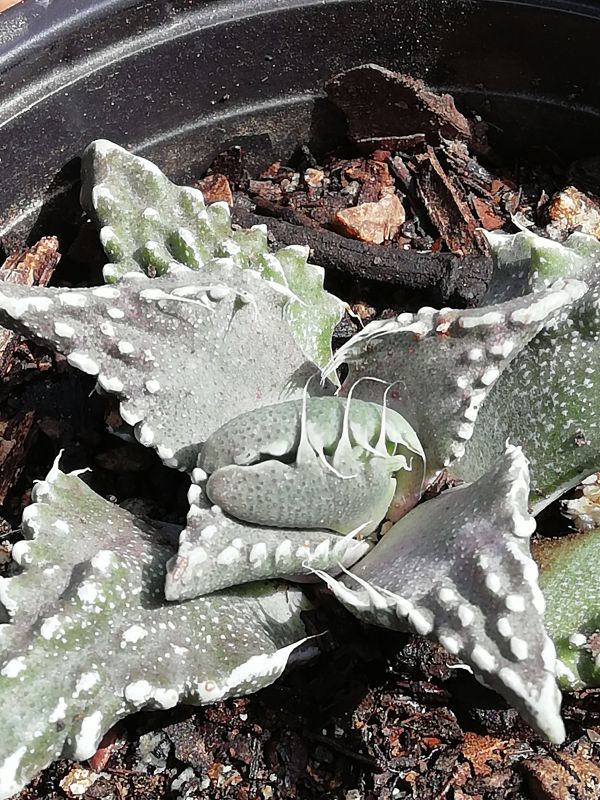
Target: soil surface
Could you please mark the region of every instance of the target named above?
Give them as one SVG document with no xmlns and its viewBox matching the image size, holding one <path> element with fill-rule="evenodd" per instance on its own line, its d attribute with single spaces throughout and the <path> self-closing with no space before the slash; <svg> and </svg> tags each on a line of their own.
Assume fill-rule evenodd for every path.
<svg viewBox="0 0 600 800">
<path fill-rule="evenodd" d="M 593 800 L 600 797 L 600 691 L 591 690 L 567 696 L 563 707 L 569 739 L 559 749 L 538 738 L 498 696 L 479 685 L 468 671 L 440 648 L 418 637 L 363 626 L 345 612 L 322 586 L 307 588 L 315 609 L 306 620 L 320 652 L 309 664 L 291 666 L 281 680 L 256 695 L 205 707 L 135 715 L 111 731 L 90 763 L 56 762 L 18 796 L 22 800 L 74 797 L 114 799 L 206 798 L 240 800 L 299 798 L 458 800 Z M 327 86 L 329 96 L 347 116 L 347 135 L 334 152 L 315 153 L 304 145 L 285 163 L 275 163 L 260 175 L 249 175 L 239 146 L 221 154 L 200 184 L 209 201 L 223 199 L 232 205 L 235 220 L 246 225 L 267 220 L 274 244 L 309 243 L 315 262 L 326 266 L 328 286 L 351 304 L 335 335 L 338 345 L 369 320 L 426 304 L 477 305 L 483 296 L 492 270 L 482 229 L 516 231 L 515 224 L 531 226 L 557 238 L 596 224 L 600 171 L 595 160 L 561 165 L 549 154 L 538 162 L 504 161 L 489 148 L 484 123 L 458 111 L 451 97 L 435 95 L 417 80 L 372 68 L 340 75 Z M 0 570 L 10 571 L 10 548 L 20 537 L 18 525 L 34 479 L 44 476 L 60 448 L 64 448 L 63 470 L 92 467 L 89 482 L 98 493 L 143 515 L 184 524 L 187 478 L 163 466 L 152 451 L 109 435 L 106 425 L 119 426 L 111 401 L 92 392 L 95 381 L 68 368 L 64 360 L 8 334 L 0 340 L 0 503 Z M 102 252 L 90 223 L 84 222 L 74 239 L 59 244 L 52 238 L 10 258 L 2 269 L 6 280 L 73 285 L 101 283 Z M 539 518 L 541 535 L 560 535 L 568 526 L 554 506 Z M 405 117 L 397 114 L 398 103 L 404 103 Z M 385 111 L 390 97 L 397 111 Z"/>
</svg>

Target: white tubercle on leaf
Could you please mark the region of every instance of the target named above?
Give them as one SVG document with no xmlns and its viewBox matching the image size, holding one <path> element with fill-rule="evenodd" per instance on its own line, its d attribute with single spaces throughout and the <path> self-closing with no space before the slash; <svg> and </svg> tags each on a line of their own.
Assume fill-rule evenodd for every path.
<svg viewBox="0 0 600 800">
<path fill-rule="evenodd" d="M 43 483 L 45 489 L 33 507 L 38 527 L 36 538 L 27 543 L 30 560 L 21 559 L 25 571 L 11 578 L 9 590 L 0 593 L 0 599 L 12 608 L 12 623 L 0 625 L 0 699 L 3 709 L 0 749 L 0 798 L 4 800 L 20 789 L 51 761 L 64 756 L 80 759 L 91 758 L 105 732 L 127 714 L 144 707 L 169 708 L 178 702 L 201 703 L 254 691 L 278 678 L 292 652 L 306 640 L 300 613 L 306 607 L 298 590 L 285 584 L 256 584 L 181 604 L 156 602 L 162 594 L 166 563 L 173 550 L 161 542 L 155 527 L 95 495 L 78 477 L 61 473 L 56 465 Z"/>
<path fill-rule="evenodd" d="M 556 684 L 554 647 L 543 626 L 544 601 L 537 581 L 537 568 L 529 553 L 528 540 L 535 526 L 527 510 L 529 481 L 527 463 L 521 449 L 509 445 L 505 454 L 486 475 L 468 487 L 452 490 L 416 508 L 395 525 L 341 583 L 327 576 L 327 583 L 343 603 L 365 621 L 420 633 L 434 638 L 465 662 L 483 682 L 505 696 L 532 726 L 552 741 L 559 743 L 564 739 L 564 727 L 560 715 L 560 693 Z"/>
<path fill-rule="evenodd" d="M 346 395 L 362 376 L 375 376 L 394 386 L 389 395 L 390 406 L 405 417 L 415 430 L 427 455 L 427 473 L 430 478 L 443 467 L 448 467 L 465 453 L 465 443 L 473 434 L 465 428 L 465 422 L 475 423 L 481 406 L 508 366 L 544 326 L 554 321 L 584 295 L 588 287 L 581 280 L 557 280 L 550 288 L 501 303 L 477 309 L 460 310 L 423 308 L 416 314 L 402 314 L 395 319 L 371 322 L 340 349 L 324 372 L 337 368 L 346 361 L 350 371 L 341 392 Z M 365 382 L 357 389 L 356 396 L 366 400 L 383 402 L 383 389 L 379 384 Z"/>
</svg>

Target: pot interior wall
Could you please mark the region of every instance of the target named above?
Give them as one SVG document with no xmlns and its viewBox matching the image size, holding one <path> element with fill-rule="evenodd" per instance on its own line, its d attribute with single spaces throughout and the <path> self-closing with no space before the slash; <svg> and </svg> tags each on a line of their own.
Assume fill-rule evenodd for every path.
<svg viewBox="0 0 600 800">
<path fill-rule="evenodd" d="M 242 141 L 255 166 L 291 152 L 296 144 L 310 139 L 323 150 L 344 133 L 339 119 L 322 99 L 323 81 L 340 70 L 369 61 L 422 77 L 431 85 L 454 93 L 461 110 L 477 112 L 491 124 L 492 135 L 507 149 L 525 154 L 543 145 L 568 159 L 597 153 L 600 134 L 597 43 L 600 39 L 600 7 L 593 3 L 508 0 L 406 0 L 248 0 L 159 4 L 152 0 L 67 0 L 46 6 L 27 0 L 1 16 L 0 34 L 0 234 L 7 249 L 48 231 L 66 234 L 78 216 L 76 193 L 79 153 L 92 138 L 108 137 L 156 160 L 173 178 L 195 177 L 223 145 Z"/>
</svg>

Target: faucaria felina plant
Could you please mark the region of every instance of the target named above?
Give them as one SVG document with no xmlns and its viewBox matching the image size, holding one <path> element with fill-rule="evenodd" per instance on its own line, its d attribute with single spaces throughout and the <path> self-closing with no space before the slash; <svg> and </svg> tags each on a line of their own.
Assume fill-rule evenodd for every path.
<svg viewBox="0 0 600 800">
<path fill-rule="evenodd" d="M 91 755 L 104 732 L 121 716 L 146 705 L 167 708 L 180 701 L 201 703 L 256 689 L 275 679 L 303 637 L 301 591 L 279 579 L 320 575 L 351 611 L 366 621 L 430 636 L 469 666 L 480 680 L 504 695 L 540 733 L 556 743 L 565 738 L 556 676 L 573 675 L 572 686 L 598 679 L 598 672 L 573 665 L 573 647 L 594 657 L 592 640 L 600 599 L 594 571 L 581 566 L 596 553 L 595 538 L 562 553 L 558 573 L 571 576 L 566 585 L 545 572 L 541 587 L 528 544 L 536 523 L 531 513 L 600 464 L 595 418 L 598 311 L 597 243 L 576 235 L 563 246 L 526 234 L 491 237 L 498 264 L 486 306 L 472 310 L 429 309 L 370 324 L 332 356 L 331 337 L 343 305 L 323 289 L 323 274 L 298 247 L 268 252 L 265 230 L 232 231 L 225 205 L 205 206 L 199 191 L 174 186 L 155 166 L 106 141 L 93 142 L 84 155 L 82 205 L 97 222 L 108 259 L 105 286 L 84 289 L 0 287 L 0 322 L 65 354 L 70 365 L 96 376 L 98 390 L 118 395 L 122 417 L 143 445 L 154 447 L 166 465 L 190 472 L 189 514 L 175 554 L 157 529 L 96 497 L 77 477 L 53 468 L 24 515 L 24 539 L 12 552 L 24 572 L 0 583 L 6 622 L 0 629 L 0 700 L 7 709 L 22 694 L 18 716 L 5 715 L 0 743 L 0 798 L 8 797 L 55 757 Z M 415 508 L 424 487 L 445 467 L 469 482 Z M 336 366 L 348 362 L 349 376 L 336 392 Z M 385 519 L 394 525 L 373 548 L 374 535 Z"/>
</svg>

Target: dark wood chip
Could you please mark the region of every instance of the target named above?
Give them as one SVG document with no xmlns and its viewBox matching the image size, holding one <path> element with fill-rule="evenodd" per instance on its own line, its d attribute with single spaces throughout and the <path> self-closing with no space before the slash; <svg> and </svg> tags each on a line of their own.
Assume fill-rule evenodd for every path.
<svg viewBox="0 0 600 800">
<path fill-rule="evenodd" d="M 35 411 L 18 411 L 10 416 L 3 413 L 0 419 L 0 505 L 3 505 L 11 488 L 17 481 L 26 465 L 26 454 L 33 441 L 36 432 L 35 425 Z"/>
<path fill-rule="evenodd" d="M 424 134 L 428 141 L 438 143 L 440 137 L 473 141 L 474 133 L 471 123 L 457 110 L 452 97 L 447 94 L 437 94 L 427 88 L 423 81 L 370 63 L 343 72 L 332 78 L 325 86 L 329 97 L 344 113 L 348 121 L 350 136 L 355 140 L 374 138 L 402 137 L 417 134 Z"/>
<path fill-rule="evenodd" d="M 486 198 L 491 198 L 494 176 L 471 155 L 465 142 L 458 140 L 451 140 L 442 142 L 442 148 L 449 166 L 460 179 L 465 186 Z"/>
<path fill-rule="evenodd" d="M 365 154 L 371 154 L 378 150 L 387 150 L 391 152 L 401 152 L 409 154 L 422 150 L 426 142 L 426 137 L 424 133 L 417 133 L 404 136 L 370 137 L 361 138 L 354 141 L 358 151 Z"/>
<path fill-rule="evenodd" d="M 36 285 L 46 286 L 51 278 L 55 268 L 60 260 L 59 246 L 57 237 L 45 237 L 30 248 L 9 256 L 0 269 L 0 280 L 9 283 L 29 286 Z M 0 328 L 0 377 L 4 378 L 10 372 L 15 353 L 21 341 L 21 337 L 6 329 Z"/>
<path fill-rule="evenodd" d="M 442 302 L 465 306 L 475 306 L 486 291 L 491 274 L 491 259 L 482 255 L 460 258 L 447 253 L 423 253 L 378 245 L 372 245 L 345 237 L 331 231 L 312 229 L 278 219 L 268 220 L 264 217 L 246 210 L 236 203 L 233 212 L 233 221 L 243 227 L 267 222 L 272 243 L 278 248 L 294 244 L 306 245 L 310 248 L 312 261 L 325 269 L 344 273 L 356 279 L 366 279 L 409 289 L 434 288 L 438 290 Z"/>
<path fill-rule="evenodd" d="M 233 206 L 233 197 L 229 181 L 225 175 L 218 173 L 213 173 L 196 182 L 197 187 L 203 194 L 205 202 L 208 204 L 219 201 L 226 202 L 229 206 Z"/>
<path fill-rule="evenodd" d="M 37 429 L 35 425 L 36 413 L 32 410 L 20 410 L 11 412 L 4 409 L 0 415 L 0 504 L 4 504 L 9 491 L 18 479 L 26 464 L 26 455 L 33 441 Z M 58 241 L 56 237 L 48 237 L 42 239 L 32 247 L 8 257 L 0 269 L 0 280 L 9 283 L 30 286 L 35 284 L 44 285 L 48 283 L 59 260 Z M 44 356 L 38 357 L 34 347 L 24 342 L 21 337 L 5 329 L 0 328 L 0 378 L 7 379 L 16 362 L 20 365 L 27 364 L 30 369 L 47 370 L 50 361 Z"/>
<path fill-rule="evenodd" d="M 427 211 L 429 217 L 452 253 L 459 255 L 472 255 L 483 252 L 483 248 L 480 244 L 476 235 L 478 224 L 469 208 L 451 179 L 444 171 L 432 147 L 428 145 L 426 153 L 416 155 L 412 161 L 415 171 L 415 182 L 419 196 Z"/>
<path fill-rule="evenodd" d="M 551 755 L 528 759 L 521 763 L 520 767 L 524 774 L 529 788 L 535 800 L 594 800 L 600 796 L 600 768 L 586 756 L 578 755 L 573 755 L 567 752 L 556 752 Z"/>
</svg>

